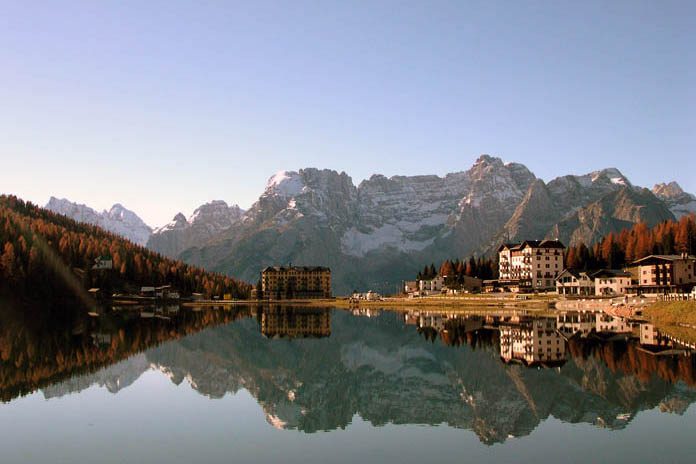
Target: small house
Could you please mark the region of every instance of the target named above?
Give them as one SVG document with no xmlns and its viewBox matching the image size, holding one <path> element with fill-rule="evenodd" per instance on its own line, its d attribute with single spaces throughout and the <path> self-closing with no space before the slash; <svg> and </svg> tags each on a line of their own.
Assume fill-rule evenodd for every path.
<svg viewBox="0 0 696 464">
<path fill-rule="evenodd" d="M 595 294 L 595 287 L 594 278 L 586 272 L 570 269 L 564 269 L 558 276 L 556 279 L 556 288 L 558 295 L 590 296 Z"/>
<path fill-rule="evenodd" d="M 94 263 L 92 267 L 93 270 L 108 270 L 113 269 L 113 259 L 109 256 L 100 256 L 94 259 Z"/>
<path fill-rule="evenodd" d="M 625 295 L 631 285 L 631 273 L 625 271 L 619 270 L 603 269 L 591 274 L 595 284 L 595 295 L 600 296 L 610 296 Z"/>
</svg>

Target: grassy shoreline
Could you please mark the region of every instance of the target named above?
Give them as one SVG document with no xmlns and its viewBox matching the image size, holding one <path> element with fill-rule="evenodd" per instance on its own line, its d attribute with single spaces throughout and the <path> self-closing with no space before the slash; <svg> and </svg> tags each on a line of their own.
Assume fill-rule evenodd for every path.
<svg viewBox="0 0 696 464">
<path fill-rule="evenodd" d="M 696 301 L 671 301 L 667 302 L 657 302 L 649 306 L 643 311 L 643 315 L 661 331 L 669 335 L 694 343 L 696 343 Z"/>
<path fill-rule="evenodd" d="M 687 324 L 696 327 L 696 301 L 671 301 L 667 302 L 657 302 L 649 306 L 643 311 L 643 315 L 656 324 L 671 325 Z"/>
</svg>

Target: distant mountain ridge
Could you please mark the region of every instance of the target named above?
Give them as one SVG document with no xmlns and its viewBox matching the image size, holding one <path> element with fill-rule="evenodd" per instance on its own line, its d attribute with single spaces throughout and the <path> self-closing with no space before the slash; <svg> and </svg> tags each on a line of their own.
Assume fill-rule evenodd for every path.
<svg viewBox="0 0 696 464">
<path fill-rule="evenodd" d="M 122 236 L 140 245 L 145 245 L 152 232 L 152 228 L 145 223 L 138 215 L 117 203 L 112 206 L 110 210 L 105 210 L 100 213 L 93 209 L 83 204 L 74 203 L 66 199 L 60 199 L 52 196 L 46 205 L 45 208 L 53 212 L 67 216 L 77 221 L 96 225 L 108 231 Z"/>
<path fill-rule="evenodd" d="M 441 176 L 429 175 L 387 177 L 376 174 L 356 185 L 346 173 L 325 169 L 308 168 L 297 171 L 282 171 L 270 177 L 260 198 L 246 211 L 219 200 L 200 206 L 189 219 L 179 212 L 169 224 L 154 230 L 147 240 L 147 247 L 160 253 L 255 282 L 260 269 L 267 265 L 285 263 L 328 265 L 334 270 L 334 291 L 344 293 L 356 288 L 394 291 L 400 280 L 409 278 L 425 264 L 454 256 L 491 253 L 501 242 L 526 239 L 557 238 L 567 244 L 581 241 L 590 244 L 609 232 L 614 232 L 641 221 L 651 226 L 696 210 L 696 197 L 683 191 L 676 183 L 658 184 L 652 191 L 634 185 L 615 167 L 578 175 L 565 175 L 545 183 L 520 163 L 506 163 L 496 157 L 482 154 L 470 169 Z"/>
</svg>

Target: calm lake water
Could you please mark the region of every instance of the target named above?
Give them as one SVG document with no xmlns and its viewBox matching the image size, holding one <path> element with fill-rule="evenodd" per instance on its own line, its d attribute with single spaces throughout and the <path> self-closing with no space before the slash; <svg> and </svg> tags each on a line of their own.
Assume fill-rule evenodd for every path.
<svg viewBox="0 0 696 464">
<path fill-rule="evenodd" d="M 171 308 L 117 310 L 91 316 L 66 309 L 34 312 L 0 308 L 0 462 L 100 463 L 283 462 L 299 463 L 354 462 L 420 463 L 427 462 L 693 462 L 696 445 L 696 357 L 646 326 L 640 327 L 600 315 L 569 313 L 554 319 L 513 315 L 456 317 L 442 313 L 389 312 L 247 307 L 232 310 Z"/>
</svg>

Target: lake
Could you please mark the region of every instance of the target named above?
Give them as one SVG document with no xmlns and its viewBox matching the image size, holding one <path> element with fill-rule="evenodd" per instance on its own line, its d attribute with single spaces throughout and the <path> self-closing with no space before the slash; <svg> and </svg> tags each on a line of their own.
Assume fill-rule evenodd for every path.
<svg viewBox="0 0 696 464">
<path fill-rule="evenodd" d="M 106 310 L 90 315 L 68 308 L 47 311 L 0 308 L 0 446 L 3 464 L 31 462 L 74 463 L 363 462 L 409 463 L 438 462 L 694 462 L 696 422 L 696 356 L 647 325 L 642 326 L 595 313 L 561 313 L 549 317 L 513 312 L 457 315 L 446 311 L 392 311 L 248 306 L 230 309 L 173 307 Z"/>
</svg>

